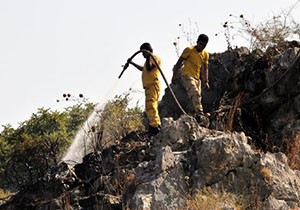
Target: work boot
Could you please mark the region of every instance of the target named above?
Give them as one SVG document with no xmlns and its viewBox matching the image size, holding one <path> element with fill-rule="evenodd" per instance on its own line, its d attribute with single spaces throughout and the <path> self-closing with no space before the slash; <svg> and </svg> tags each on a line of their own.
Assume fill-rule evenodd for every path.
<svg viewBox="0 0 300 210">
<path fill-rule="evenodd" d="M 156 135 L 160 130 L 160 126 L 156 127 L 154 127 L 150 125 L 149 124 L 149 128 L 148 131 L 150 135 Z"/>
<path fill-rule="evenodd" d="M 200 126 L 207 127 L 209 127 L 210 122 L 209 118 L 209 114 L 205 114 L 202 112 L 203 113 L 199 113 L 195 114 L 195 118 Z"/>
</svg>

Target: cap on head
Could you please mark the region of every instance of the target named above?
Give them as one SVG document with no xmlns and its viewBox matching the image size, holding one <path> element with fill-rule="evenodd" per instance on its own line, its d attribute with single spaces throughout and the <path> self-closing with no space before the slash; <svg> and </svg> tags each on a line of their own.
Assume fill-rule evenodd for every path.
<svg viewBox="0 0 300 210">
<path fill-rule="evenodd" d="M 203 42 L 208 43 L 209 38 L 208 37 L 208 36 L 204 34 L 200 34 L 197 41 L 199 42 L 199 41 Z"/>
<path fill-rule="evenodd" d="M 146 42 L 147 43 L 143 43 L 140 47 L 141 50 L 147 50 L 151 52 L 152 54 L 153 50 L 150 44 Z"/>
</svg>

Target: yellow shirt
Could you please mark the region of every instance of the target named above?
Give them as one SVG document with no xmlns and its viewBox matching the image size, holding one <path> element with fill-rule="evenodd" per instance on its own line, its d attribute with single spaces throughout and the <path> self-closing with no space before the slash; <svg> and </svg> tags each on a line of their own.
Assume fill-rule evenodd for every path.
<svg viewBox="0 0 300 210">
<path fill-rule="evenodd" d="M 182 75 L 184 75 L 196 78 L 197 79 L 201 78 L 200 77 L 200 71 L 202 64 L 208 64 L 209 56 L 208 52 L 204 50 L 201 51 L 203 52 L 198 52 L 195 46 L 185 48 L 181 56 L 181 57 L 185 59 L 184 64 L 182 71 Z"/>
<path fill-rule="evenodd" d="M 143 86 L 144 88 L 150 85 L 155 84 L 159 84 L 160 71 L 159 70 L 157 66 L 156 66 L 154 61 L 152 57 L 150 55 L 150 64 L 155 66 L 152 70 L 148 71 L 147 72 L 146 65 L 146 61 L 145 63 L 142 72 L 142 80 Z M 159 66 L 160 66 L 161 62 L 161 59 L 157 56 L 152 54 L 154 57 Z"/>
</svg>

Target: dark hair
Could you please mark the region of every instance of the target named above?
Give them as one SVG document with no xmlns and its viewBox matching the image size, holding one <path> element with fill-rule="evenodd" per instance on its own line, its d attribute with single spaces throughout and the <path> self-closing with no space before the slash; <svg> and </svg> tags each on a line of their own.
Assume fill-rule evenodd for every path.
<svg viewBox="0 0 300 210">
<path fill-rule="evenodd" d="M 153 50 L 150 44 L 146 42 L 147 43 L 143 43 L 140 47 L 141 50 L 147 50 L 151 52 L 152 54 Z"/>
<path fill-rule="evenodd" d="M 209 39 L 207 35 L 203 34 L 200 34 L 197 41 L 199 41 L 207 43 Z"/>
</svg>

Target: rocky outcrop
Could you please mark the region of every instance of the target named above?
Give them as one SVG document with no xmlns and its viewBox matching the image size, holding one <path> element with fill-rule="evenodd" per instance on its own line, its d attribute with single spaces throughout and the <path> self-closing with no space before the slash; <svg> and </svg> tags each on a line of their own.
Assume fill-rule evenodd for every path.
<svg viewBox="0 0 300 210">
<path fill-rule="evenodd" d="M 210 55 L 209 72 L 210 90 L 206 90 L 203 86 L 202 97 L 204 112 L 210 113 L 210 124 L 209 128 L 224 131 L 243 131 L 247 136 L 251 136 L 252 140 L 250 143 L 265 151 L 270 151 L 275 152 L 282 151 L 286 152 L 284 144 L 287 136 L 292 140 L 300 129 L 299 124 L 300 108 L 299 104 L 300 82 L 300 55 L 298 45 L 294 45 L 282 53 L 280 53 L 271 48 L 265 53 L 258 50 L 250 53 L 248 49 L 242 47 L 219 54 L 214 54 Z M 182 112 L 176 104 L 168 87 L 159 105 L 161 117 L 172 117 L 176 119 L 181 116 Z M 185 111 L 193 117 L 193 112 L 186 94 L 177 75 L 177 79 L 174 84 L 170 85 L 178 100 Z"/>
<path fill-rule="evenodd" d="M 150 137 L 142 132 L 134 132 L 122 140 L 119 144 L 98 153 L 92 153 L 85 157 L 83 163 L 72 166 L 62 163 L 50 172 L 39 182 L 25 191 L 17 193 L 9 202 L 0 207 L 1 210 L 14 209 L 62 209 L 67 207 L 71 209 L 173 209 L 184 208 L 186 197 L 199 189 L 207 187 L 237 194 L 255 202 L 251 204 L 253 210 L 259 202 L 259 209 L 286 209 L 300 207 L 300 172 L 289 168 L 286 156 L 282 153 L 263 153 L 253 150 L 248 143 L 249 138 L 242 132 L 223 132 L 209 129 L 199 126 L 196 120 L 189 116 L 184 115 L 176 120 L 169 118 L 164 119 L 162 131 L 154 137 Z"/>
</svg>

